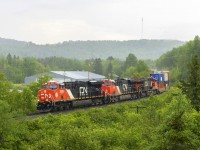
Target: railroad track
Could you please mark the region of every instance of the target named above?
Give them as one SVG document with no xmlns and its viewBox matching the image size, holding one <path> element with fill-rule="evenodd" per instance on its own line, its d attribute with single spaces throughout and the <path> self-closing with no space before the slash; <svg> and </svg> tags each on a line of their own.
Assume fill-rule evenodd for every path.
<svg viewBox="0 0 200 150">
<path fill-rule="evenodd" d="M 106 107 L 112 105 L 118 105 L 125 102 L 134 102 L 142 100 L 149 98 L 149 95 L 148 97 L 144 97 L 137 99 L 133 99 L 120 101 L 113 103 L 104 104 L 100 105 L 92 105 L 79 107 L 75 107 L 71 109 L 67 110 L 56 111 L 50 112 L 38 112 L 27 115 L 28 118 L 35 118 L 45 116 L 50 114 L 55 115 L 63 114 L 67 114 L 80 110 L 87 110 L 93 108 L 97 108 L 101 107 L 99 108 Z"/>
</svg>

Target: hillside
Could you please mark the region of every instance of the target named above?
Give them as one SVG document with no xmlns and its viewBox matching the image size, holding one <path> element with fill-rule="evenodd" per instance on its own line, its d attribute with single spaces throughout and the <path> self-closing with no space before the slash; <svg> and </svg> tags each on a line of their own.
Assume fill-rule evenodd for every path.
<svg viewBox="0 0 200 150">
<path fill-rule="evenodd" d="M 171 40 L 140 40 L 118 41 L 66 41 L 62 43 L 54 44 L 38 45 L 31 42 L 26 42 L 7 39 L 0 38 L 0 54 L 5 56 L 9 53 L 20 57 L 34 57 L 41 58 L 53 56 L 63 57 L 70 58 L 84 59 L 93 58 L 100 58 L 104 59 L 110 56 L 117 57 L 115 58 L 125 59 L 129 53 L 135 54 L 137 58 L 142 59 L 156 59 L 160 57 L 164 53 L 170 50 L 175 47 L 185 44 L 181 41 Z"/>
<path fill-rule="evenodd" d="M 175 48 L 170 51 L 169 51 L 164 54 L 157 60 L 156 65 L 159 70 L 170 70 L 171 74 L 171 79 L 169 79 L 173 82 L 177 81 L 177 79 L 181 80 L 185 80 L 186 79 L 188 70 L 187 69 L 188 65 L 191 61 L 194 56 L 200 56 L 200 40 L 199 36 L 197 36 L 193 39 L 195 40 L 192 40 L 179 47 Z"/>
</svg>

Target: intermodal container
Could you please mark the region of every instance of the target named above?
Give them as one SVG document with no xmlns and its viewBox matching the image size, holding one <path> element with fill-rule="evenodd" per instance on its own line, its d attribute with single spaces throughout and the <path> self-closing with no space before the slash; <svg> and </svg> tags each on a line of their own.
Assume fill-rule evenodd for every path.
<svg viewBox="0 0 200 150">
<path fill-rule="evenodd" d="M 151 77 L 155 79 L 159 82 L 163 82 L 164 80 L 164 74 L 150 74 L 150 78 Z"/>
<path fill-rule="evenodd" d="M 169 71 L 162 71 L 162 74 L 164 74 L 164 81 L 169 81 L 170 79 L 170 75 Z"/>
</svg>

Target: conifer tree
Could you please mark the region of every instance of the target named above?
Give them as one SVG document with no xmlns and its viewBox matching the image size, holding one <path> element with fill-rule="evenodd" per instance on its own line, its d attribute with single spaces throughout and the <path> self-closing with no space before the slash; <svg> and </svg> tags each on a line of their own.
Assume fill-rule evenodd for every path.
<svg viewBox="0 0 200 150">
<path fill-rule="evenodd" d="M 136 66 L 138 61 L 136 56 L 134 54 L 130 53 L 126 59 L 125 63 L 125 67 L 126 69 L 131 66 Z"/>
<path fill-rule="evenodd" d="M 187 66 L 189 66 L 188 70 L 189 69 L 187 81 L 182 81 L 182 87 L 183 91 L 191 101 L 191 103 L 198 112 L 200 109 L 200 58 L 198 56 L 194 56 L 192 59 L 191 63 Z"/>
<path fill-rule="evenodd" d="M 95 59 L 94 64 L 94 72 L 98 74 L 101 74 L 102 76 L 103 72 L 103 69 L 102 62 L 100 58 L 96 58 L 98 59 Z"/>
</svg>

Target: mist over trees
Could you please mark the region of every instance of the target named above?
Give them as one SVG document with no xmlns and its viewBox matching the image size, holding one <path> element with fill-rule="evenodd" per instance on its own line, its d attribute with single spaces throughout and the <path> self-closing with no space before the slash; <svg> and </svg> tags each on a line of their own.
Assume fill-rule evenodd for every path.
<svg viewBox="0 0 200 150">
<path fill-rule="evenodd" d="M 170 50 L 175 47 L 181 46 L 184 42 L 173 40 L 140 40 L 118 41 L 67 41 L 60 43 L 54 44 L 38 45 L 31 42 L 25 42 L 19 41 L 0 38 L 0 54 L 6 57 L 9 53 L 13 56 L 14 55 L 21 57 L 32 57 L 39 58 L 52 57 L 52 56 L 68 58 L 77 59 L 84 59 L 98 58 L 105 59 L 110 56 L 124 60 L 129 53 L 133 53 L 139 59 L 156 59 L 160 57 L 164 53 Z"/>
</svg>

